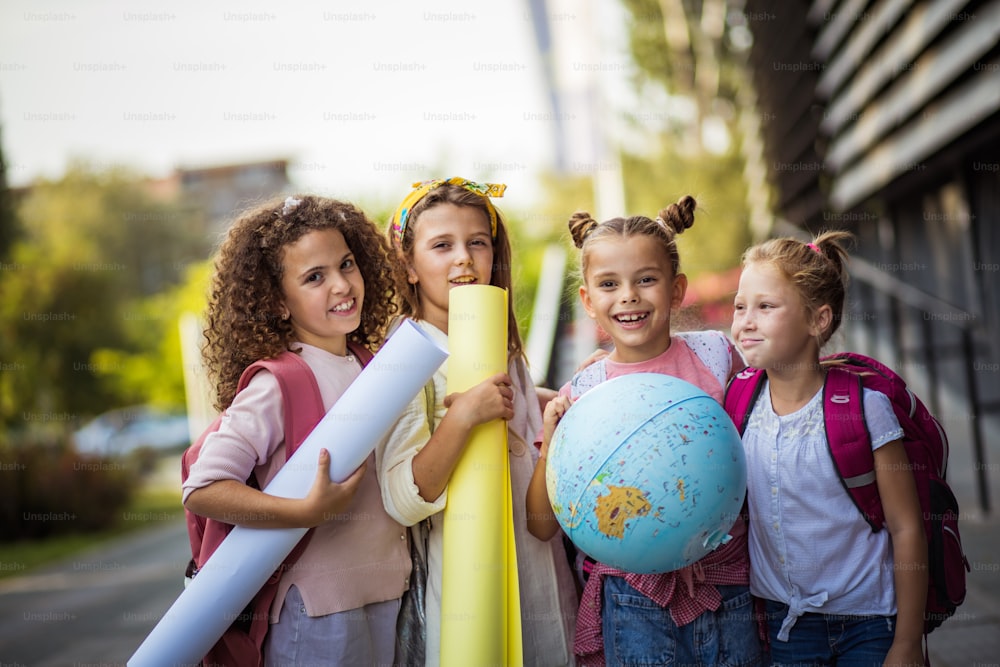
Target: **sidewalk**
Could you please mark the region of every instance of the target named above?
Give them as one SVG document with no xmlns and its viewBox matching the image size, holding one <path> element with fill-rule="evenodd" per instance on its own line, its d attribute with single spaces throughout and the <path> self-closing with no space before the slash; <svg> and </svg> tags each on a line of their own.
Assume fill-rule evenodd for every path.
<svg viewBox="0 0 1000 667">
<path fill-rule="evenodd" d="M 967 576 L 968 590 L 966 600 L 953 617 L 946 621 L 929 636 L 929 650 L 932 667 L 1000 667 L 1000 518 L 966 518 L 963 511 L 963 519 L 959 526 L 964 548 L 972 570 Z"/>
</svg>

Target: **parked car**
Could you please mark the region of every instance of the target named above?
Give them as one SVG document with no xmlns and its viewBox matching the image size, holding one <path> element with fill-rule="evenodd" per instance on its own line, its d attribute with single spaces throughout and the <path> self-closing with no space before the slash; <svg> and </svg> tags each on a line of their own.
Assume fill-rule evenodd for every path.
<svg viewBox="0 0 1000 667">
<path fill-rule="evenodd" d="M 73 434 L 74 445 L 80 453 L 102 456 L 119 456 L 144 448 L 161 451 L 180 451 L 190 443 L 187 415 L 183 414 L 169 413 L 148 405 L 139 405 L 109 411 L 93 419 Z"/>
</svg>

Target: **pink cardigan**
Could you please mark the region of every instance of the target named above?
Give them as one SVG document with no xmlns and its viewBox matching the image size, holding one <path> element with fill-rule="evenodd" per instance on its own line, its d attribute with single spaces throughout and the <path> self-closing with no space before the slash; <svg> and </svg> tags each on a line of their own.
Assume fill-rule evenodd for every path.
<svg viewBox="0 0 1000 667">
<path fill-rule="evenodd" d="M 368 469 L 352 505 L 343 513 L 316 528 L 308 545 L 296 564 L 281 579 L 271 614 L 271 621 L 276 622 L 286 593 L 293 584 L 300 590 L 309 616 L 318 616 L 355 609 L 371 603 L 398 599 L 406 588 L 411 567 L 405 528 L 386 514 L 382 503 L 373 453 L 369 460 Z M 217 432 L 206 438 L 200 455 L 183 487 L 183 500 L 193 491 L 219 480 L 230 479 L 244 482 L 254 471 L 264 487 L 284 464 L 283 416 L 279 391 L 273 375 L 261 370 L 235 399 Z M 361 371 L 359 363 L 302 343 L 302 356 L 316 376 L 325 409 L 329 409 Z M 327 447 L 333 451 L 338 443 L 330 442 Z"/>
</svg>

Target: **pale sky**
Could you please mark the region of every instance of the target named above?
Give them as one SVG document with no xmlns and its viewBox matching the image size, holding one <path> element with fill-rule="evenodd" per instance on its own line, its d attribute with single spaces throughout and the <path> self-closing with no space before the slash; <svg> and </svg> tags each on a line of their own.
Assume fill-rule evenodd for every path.
<svg viewBox="0 0 1000 667">
<path fill-rule="evenodd" d="M 505 205 L 527 205 L 537 194 L 537 174 L 553 162 L 553 121 L 534 39 L 527 0 L 482 3 L 435 0 L 420 2 L 345 1 L 285 3 L 181 0 L 163 3 L 116 0 L 5 0 L 0 6 L 0 134 L 12 185 L 24 185 L 39 176 L 59 177 L 72 157 L 86 158 L 99 168 L 122 163 L 154 176 L 165 176 L 176 166 L 200 167 L 248 160 L 288 158 L 296 165 L 290 176 L 301 190 L 343 197 L 400 199 L 412 181 L 451 174 L 509 184 Z M 583 17 L 566 10 L 552 17 L 562 31 L 585 30 Z M 607 61 L 588 61 L 584 48 L 578 70 L 608 70 Z"/>
</svg>

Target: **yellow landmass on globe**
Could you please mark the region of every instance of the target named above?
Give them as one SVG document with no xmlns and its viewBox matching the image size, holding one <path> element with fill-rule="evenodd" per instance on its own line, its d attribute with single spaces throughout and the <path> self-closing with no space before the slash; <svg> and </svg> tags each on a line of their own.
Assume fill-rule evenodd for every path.
<svg viewBox="0 0 1000 667">
<path fill-rule="evenodd" d="M 596 513 L 598 517 L 598 530 L 606 536 L 619 539 L 623 539 L 626 522 L 630 519 L 646 515 L 651 509 L 651 505 L 646 498 L 646 494 L 639 489 L 632 487 L 608 486 L 609 492 L 605 495 L 599 496 L 597 500 Z"/>
</svg>

